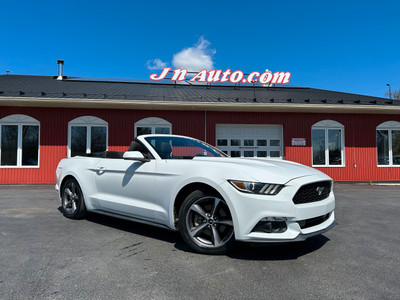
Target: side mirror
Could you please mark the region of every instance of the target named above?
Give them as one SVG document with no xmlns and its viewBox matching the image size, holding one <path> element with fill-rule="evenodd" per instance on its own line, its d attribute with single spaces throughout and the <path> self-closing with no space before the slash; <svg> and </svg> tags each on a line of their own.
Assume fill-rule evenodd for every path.
<svg viewBox="0 0 400 300">
<path fill-rule="evenodd" d="M 128 151 L 124 153 L 123 158 L 123 159 L 130 160 L 145 162 L 149 162 L 150 160 L 151 159 L 144 158 L 143 154 L 141 152 L 137 151 Z"/>
</svg>

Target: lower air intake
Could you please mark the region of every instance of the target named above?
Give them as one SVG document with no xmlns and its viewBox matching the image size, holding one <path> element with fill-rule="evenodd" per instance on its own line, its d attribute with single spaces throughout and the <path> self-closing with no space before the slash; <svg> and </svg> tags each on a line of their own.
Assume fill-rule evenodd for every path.
<svg viewBox="0 0 400 300">
<path fill-rule="evenodd" d="M 326 221 L 330 217 L 330 213 L 325 215 L 313 218 L 297 221 L 297 222 L 302 230 L 303 229 L 319 225 Z"/>
</svg>

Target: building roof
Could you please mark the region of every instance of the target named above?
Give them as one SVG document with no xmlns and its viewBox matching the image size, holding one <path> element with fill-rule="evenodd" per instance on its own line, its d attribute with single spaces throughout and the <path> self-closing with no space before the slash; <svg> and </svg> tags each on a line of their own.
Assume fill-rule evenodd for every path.
<svg viewBox="0 0 400 300">
<path fill-rule="evenodd" d="M 50 76 L 15 75 L 0 75 L 0 105 L 13 105 L 59 107 L 89 107 L 155 109 L 185 109 L 227 111 L 284 111 L 366 113 L 400 113 L 400 101 L 383 98 L 318 89 L 310 88 L 281 86 L 277 87 L 247 86 L 198 85 L 144 82 L 129 82 L 106 80 L 92 80 L 76 77 L 67 77 L 63 80 L 56 80 L 56 77 Z"/>
</svg>

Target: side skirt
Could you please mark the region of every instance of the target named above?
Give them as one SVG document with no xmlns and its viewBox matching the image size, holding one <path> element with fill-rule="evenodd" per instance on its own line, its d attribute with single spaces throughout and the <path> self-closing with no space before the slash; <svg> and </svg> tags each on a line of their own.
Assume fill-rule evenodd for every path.
<svg viewBox="0 0 400 300">
<path fill-rule="evenodd" d="M 88 210 L 91 212 L 109 216 L 117 218 L 126 220 L 154 226 L 166 229 L 173 231 L 178 231 L 174 228 L 171 228 L 168 226 L 164 224 L 139 218 L 126 215 L 118 213 L 111 212 L 97 209 L 93 210 Z"/>
</svg>

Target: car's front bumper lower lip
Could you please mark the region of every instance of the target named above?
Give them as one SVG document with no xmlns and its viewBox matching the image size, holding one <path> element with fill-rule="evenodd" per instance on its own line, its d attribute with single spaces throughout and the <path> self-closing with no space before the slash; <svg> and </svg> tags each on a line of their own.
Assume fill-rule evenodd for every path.
<svg viewBox="0 0 400 300">
<path fill-rule="evenodd" d="M 338 224 L 335 220 L 330 224 L 330 225 L 322 229 L 308 233 L 302 233 L 298 234 L 295 238 L 291 239 L 279 238 L 281 239 L 275 239 L 271 237 L 267 239 L 263 238 L 254 238 L 254 239 L 250 237 L 248 239 L 244 239 L 242 240 L 247 242 L 262 243 L 278 243 L 297 242 L 304 241 L 309 238 L 315 236 L 322 234 L 328 231 Z"/>
<path fill-rule="evenodd" d="M 303 241 L 310 237 L 318 235 L 328 231 L 333 228 L 333 227 L 337 225 L 337 222 L 334 220 L 329 226 L 325 228 L 311 233 L 305 234 L 300 234 L 292 241 Z"/>
<path fill-rule="evenodd" d="M 240 236 L 237 240 L 245 241 L 250 242 L 288 242 L 303 241 L 310 237 L 323 233 L 333 228 L 336 224 L 334 211 L 332 211 L 329 218 L 324 222 L 315 226 L 304 229 L 301 229 L 297 221 L 287 221 L 287 230 L 282 233 L 272 233 L 256 232 L 252 232 L 248 234 Z"/>
</svg>

